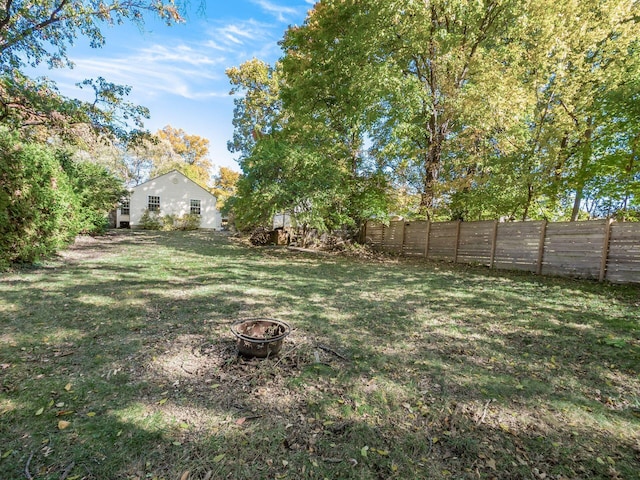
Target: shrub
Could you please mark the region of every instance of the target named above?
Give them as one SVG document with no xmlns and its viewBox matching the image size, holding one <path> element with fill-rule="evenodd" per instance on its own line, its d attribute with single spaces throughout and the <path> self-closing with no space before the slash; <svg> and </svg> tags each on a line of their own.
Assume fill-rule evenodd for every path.
<svg viewBox="0 0 640 480">
<path fill-rule="evenodd" d="M 140 225 L 142 229 L 149 230 L 161 230 L 163 227 L 163 221 L 160 215 L 155 212 L 150 212 L 147 208 L 143 214 L 140 221 Z"/>
<path fill-rule="evenodd" d="M 190 231 L 194 230 L 198 230 L 200 227 L 201 218 L 200 215 L 194 214 L 186 214 L 178 219 L 176 223 L 176 228 L 180 230 Z"/>
<path fill-rule="evenodd" d="M 176 222 L 176 218 L 174 215 L 168 214 L 164 216 L 160 216 L 159 219 L 161 223 L 161 230 L 167 231 L 171 231 L 176 230 L 175 226 Z"/>
<path fill-rule="evenodd" d="M 145 210 L 140 222 L 141 228 L 148 230 L 161 230 L 166 231 L 185 230 L 196 230 L 200 228 L 200 216 L 193 214 L 187 214 L 181 217 L 169 214 L 163 216 L 157 213 Z"/>
<path fill-rule="evenodd" d="M 120 199 L 127 194 L 122 182 L 104 167 L 97 164 L 72 160 L 70 155 L 66 153 L 60 153 L 60 162 L 68 177 L 76 197 L 76 202 L 78 229 L 80 233 L 97 234 L 104 233 L 108 225 L 108 212 L 113 209 Z"/>
<path fill-rule="evenodd" d="M 33 262 L 54 252 L 58 248 L 71 242 L 78 232 L 75 203 L 76 199 L 58 159 L 50 147 L 21 141 L 17 135 L 0 129 L 0 268 L 5 268 L 12 263 Z"/>
</svg>

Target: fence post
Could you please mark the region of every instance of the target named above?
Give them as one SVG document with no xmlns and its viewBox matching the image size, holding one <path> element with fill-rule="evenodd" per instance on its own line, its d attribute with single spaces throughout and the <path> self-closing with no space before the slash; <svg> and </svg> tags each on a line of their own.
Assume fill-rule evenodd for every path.
<svg viewBox="0 0 640 480">
<path fill-rule="evenodd" d="M 386 248 L 385 241 L 386 225 L 384 224 L 382 224 L 382 228 L 381 243 L 381 249 L 384 251 Z"/>
<path fill-rule="evenodd" d="M 544 253 L 544 245 L 546 236 L 547 220 L 543 220 L 541 227 L 540 239 L 539 243 L 538 256 L 537 263 L 536 274 L 540 275 L 542 272 L 542 268 Z"/>
<path fill-rule="evenodd" d="M 605 223 L 605 233 L 604 237 L 602 250 L 600 270 L 599 277 L 599 282 L 603 282 L 605 278 L 609 249 L 610 238 L 611 232 L 612 219 L 608 219 Z"/>
<path fill-rule="evenodd" d="M 459 246 L 459 242 L 461 226 L 461 220 L 457 220 L 456 233 L 456 237 L 454 251 L 454 263 L 457 263 L 458 250 Z"/>
<path fill-rule="evenodd" d="M 401 249 L 400 254 L 403 255 L 404 255 L 405 248 L 406 232 L 407 222 L 403 219 L 402 239 Z"/>
<path fill-rule="evenodd" d="M 499 221 L 496 219 L 494 222 L 494 227 L 492 237 L 491 255 L 490 260 L 489 269 L 493 268 L 494 264 L 497 245 L 496 246 L 497 241 L 497 237 Z"/>
<path fill-rule="evenodd" d="M 424 255 L 425 259 L 428 258 L 428 254 L 429 242 L 430 236 L 431 222 L 430 220 L 427 220 L 427 229 L 426 233 L 425 244 Z"/>
</svg>

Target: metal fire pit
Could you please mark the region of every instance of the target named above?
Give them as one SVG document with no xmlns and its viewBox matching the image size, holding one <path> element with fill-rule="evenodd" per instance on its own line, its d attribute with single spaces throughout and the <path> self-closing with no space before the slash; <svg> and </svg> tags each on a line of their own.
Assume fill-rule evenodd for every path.
<svg viewBox="0 0 640 480">
<path fill-rule="evenodd" d="M 291 332 L 291 327 L 286 322 L 269 318 L 252 318 L 239 321 L 231 326 L 231 330 L 238 340 L 238 349 L 240 354 L 249 357 L 259 357 L 263 358 L 268 356 L 275 355 L 281 350 L 284 338 Z"/>
</svg>

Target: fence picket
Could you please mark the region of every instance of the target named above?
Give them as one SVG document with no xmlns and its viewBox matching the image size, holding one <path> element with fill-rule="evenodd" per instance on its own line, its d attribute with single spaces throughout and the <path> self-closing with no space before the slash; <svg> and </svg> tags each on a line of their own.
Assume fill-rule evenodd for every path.
<svg viewBox="0 0 640 480">
<path fill-rule="evenodd" d="M 431 222 L 429 219 L 427 222 L 427 230 L 425 238 L 425 242 L 424 257 L 428 259 L 428 253 L 430 234 L 431 226 Z"/>
<path fill-rule="evenodd" d="M 491 256 L 490 261 L 489 268 L 493 268 L 495 259 L 497 240 L 498 228 L 498 224 L 499 224 L 498 220 L 495 220 L 494 223 L 492 239 L 491 248 Z"/>
<path fill-rule="evenodd" d="M 548 221 L 544 220 L 541 227 L 540 238 L 539 249 L 538 251 L 537 268 L 536 272 L 539 276 L 542 272 L 542 268 L 544 256 L 544 249 L 546 234 L 547 225 Z"/>
<path fill-rule="evenodd" d="M 456 234 L 454 250 L 453 259 L 454 257 L 454 263 L 457 263 L 458 258 L 458 254 L 460 235 L 461 225 L 462 221 L 458 219 L 456 229 Z"/>
</svg>

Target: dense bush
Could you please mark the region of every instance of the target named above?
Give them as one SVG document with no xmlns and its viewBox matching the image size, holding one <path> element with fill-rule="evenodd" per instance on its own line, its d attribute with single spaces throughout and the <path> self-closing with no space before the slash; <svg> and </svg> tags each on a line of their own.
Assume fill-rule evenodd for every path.
<svg viewBox="0 0 640 480">
<path fill-rule="evenodd" d="M 187 214 L 177 219 L 176 225 L 177 229 L 189 231 L 190 230 L 197 230 L 200 228 L 201 216 L 196 214 Z"/>
<path fill-rule="evenodd" d="M 0 268 L 5 268 L 12 263 L 32 262 L 51 253 L 73 239 L 77 232 L 76 228 L 77 216 L 75 205 L 75 197 L 66 175 L 54 153 L 45 146 L 20 141 L 16 134 L 0 130 Z"/>
<path fill-rule="evenodd" d="M 108 214 L 122 197 L 126 196 L 127 192 L 122 182 L 103 167 L 94 163 L 73 161 L 69 154 L 60 154 L 60 161 L 67 175 L 76 198 L 75 206 L 77 210 L 76 221 L 76 226 L 79 233 L 96 234 L 104 233 L 108 225 Z"/>
<path fill-rule="evenodd" d="M 169 214 L 163 216 L 161 216 L 160 219 L 162 223 L 162 230 L 167 231 L 171 231 L 176 230 L 175 226 L 177 217 L 173 215 Z"/>
<path fill-rule="evenodd" d="M 158 213 L 150 212 L 147 208 L 143 214 L 140 221 L 140 228 L 147 230 L 163 230 L 163 221 L 161 217 Z"/>
<path fill-rule="evenodd" d="M 78 233 L 99 233 L 107 227 L 107 215 L 124 193 L 123 184 L 103 167 L 92 163 L 72 161 L 70 154 L 58 151 L 50 145 L 22 140 L 17 134 L 0 128 L 0 271 L 15 263 L 30 263 L 53 253 L 59 248 L 71 242 Z"/>
</svg>

